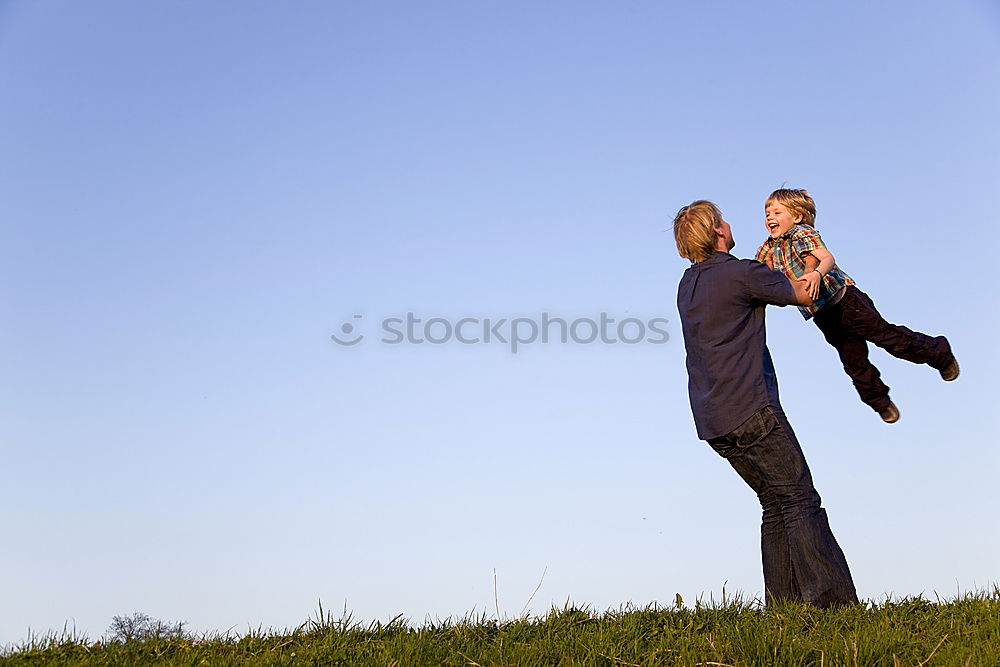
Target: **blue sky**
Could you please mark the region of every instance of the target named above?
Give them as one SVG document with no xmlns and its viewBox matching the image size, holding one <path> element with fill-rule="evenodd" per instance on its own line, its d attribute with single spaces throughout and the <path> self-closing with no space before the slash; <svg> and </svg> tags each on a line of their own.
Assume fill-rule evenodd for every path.
<svg viewBox="0 0 1000 667">
<path fill-rule="evenodd" d="M 994 3 L 624 3 L 143 3 L 0 2 L 0 304 L 0 436 L 3 455 L 0 644 L 68 624 L 97 637 L 116 615 L 138 610 L 205 630 L 295 626 L 322 604 L 369 620 L 403 613 L 414 622 L 494 609 L 493 569 L 502 613 L 516 616 L 546 571 L 529 612 L 570 600 L 599 609 L 737 591 L 761 593 L 757 501 L 727 465 L 696 438 L 688 404 L 674 289 L 685 267 L 667 230 L 675 210 L 698 197 L 715 200 L 734 227 L 737 256 L 750 256 L 764 236 L 762 202 L 780 185 L 809 188 L 818 202 L 817 226 L 839 261 L 891 321 L 951 338 L 964 372 L 947 385 L 933 371 L 872 352 L 904 416 L 888 427 L 859 402 L 831 347 L 791 308 L 769 312 L 769 337 L 783 396 L 862 597 L 953 594 L 997 581 L 995 375 L 996 281 L 990 259 L 1000 158 L 1000 14 Z M 665 344 L 528 344 L 515 354 L 501 344 L 381 344 L 377 323 L 406 313 L 443 318 L 667 318 Z M 366 337 L 353 348 L 332 343 L 346 321 Z"/>
</svg>

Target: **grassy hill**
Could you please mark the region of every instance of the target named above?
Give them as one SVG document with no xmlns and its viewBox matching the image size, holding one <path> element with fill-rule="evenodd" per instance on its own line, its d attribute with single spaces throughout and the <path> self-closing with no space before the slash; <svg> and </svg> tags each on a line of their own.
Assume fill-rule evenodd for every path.
<svg viewBox="0 0 1000 667">
<path fill-rule="evenodd" d="M 65 634 L 33 639 L 7 650 L 0 659 L 1 665 L 369 665 L 383 667 L 406 667 L 410 665 L 493 666 L 571 665 L 628 666 L 674 665 L 724 667 L 771 666 L 995 666 L 1000 665 L 1000 586 L 989 592 L 979 592 L 943 602 L 914 598 L 823 611 L 795 603 L 764 607 L 738 599 L 685 608 L 678 599 L 677 608 L 626 608 L 597 614 L 578 608 L 555 609 L 543 617 L 497 622 L 484 616 L 412 626 L 399 616 L 387 623 L 358 624 L 348 617 L 336 618 L 320 610 L 316 618 L 293 630 L 228 636 L 189 637 L 176 625 L 135 636 L 94 641 Z"/>
</svg>

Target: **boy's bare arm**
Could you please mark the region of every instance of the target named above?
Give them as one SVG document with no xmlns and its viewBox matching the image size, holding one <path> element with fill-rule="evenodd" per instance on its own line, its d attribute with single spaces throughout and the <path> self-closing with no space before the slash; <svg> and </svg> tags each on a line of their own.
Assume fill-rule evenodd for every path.
<svg viewBox="0 0 1000 667">
<path fill-rule="evenodd" d="M 835 266 L 835 257 L 825 248 L 814 248 L 806 257 L 806 270 L 818 271 L 824 276 Z M 815 261 L 817 265 L 810 268 L 810 264 Z"/>
<path fill-rule="evenodd" d="M 822 281 L 822 277 L 832 269 L 835 263 L 833 255 L 825 248 L 814 248 L 809 253 L 802 256 L 805 266 L 805 272 L 802 277 L 810 296 L 814 299 L 818 297 L 820 285 Z"/>
</svg>

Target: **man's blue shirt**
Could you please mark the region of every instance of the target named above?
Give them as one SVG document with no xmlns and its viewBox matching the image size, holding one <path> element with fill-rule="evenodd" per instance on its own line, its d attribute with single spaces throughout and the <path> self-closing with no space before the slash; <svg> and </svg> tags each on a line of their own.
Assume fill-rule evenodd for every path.
<svg viewBox="0 0 1000 667">
<path fill-rule="evenodd" d="M 780 273 L 757 261 L 738 259 L 720 250 L 706 260 L 693 264 L 683 275 L 679 284 L 677 301 L 687 356 L 686 362 L 689 378 L 689 395 L 698 437 L 705 440 L 723 436 L 733 431 L 757 411 L 768 405 L 780 408 L 777 380 L 766 343 L 764 306 L 768 304 L 783 306 L 795 304 L 795 296 L 789 281 Z"/>
</svg>

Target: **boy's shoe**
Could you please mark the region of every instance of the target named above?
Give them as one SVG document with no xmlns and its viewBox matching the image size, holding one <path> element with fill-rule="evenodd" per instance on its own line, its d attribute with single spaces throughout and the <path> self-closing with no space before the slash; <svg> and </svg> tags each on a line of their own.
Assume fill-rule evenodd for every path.
<svg viewBox="0 0 1000 667">
<path fill-rule="evenodd" d="M 895 404 L 890 401 L 887 407 L 878 413 L 884 422 L 889 423 L 895 423 L 900 417 L 900 413 Z"/>
<path fill-rule="evenodd" d="M 948 364 L 943 368 L 939 370 L 941 377 L 944 381 L 953 381 L 959 376 L 960 372 L 959 365 L 956 358 L 952 355 Z"/>
</svg>

